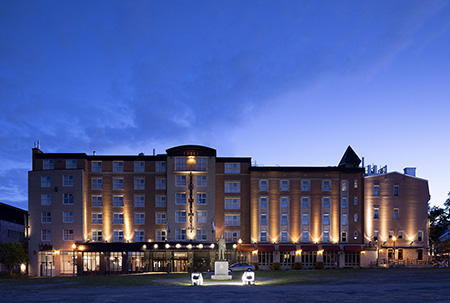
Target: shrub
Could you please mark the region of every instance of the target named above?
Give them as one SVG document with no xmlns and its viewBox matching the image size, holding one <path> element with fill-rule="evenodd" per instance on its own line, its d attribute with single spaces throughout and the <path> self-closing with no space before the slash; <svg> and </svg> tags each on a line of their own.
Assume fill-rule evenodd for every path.
<svg viewBox="0 0 450 303">
<path fill-rule="evenodd" d="M 298 270 L 302 269 L 302 263 L 300 262 L 294 262 L 293 267 L 294 270 Z"/>
<path fill-rule="evenodd" d="M 324 263 L 322 262 L 316 262 L 315 264 L 315 268 L 318 269 L 323 269 L 324 267 Z"/>
<path fill-rule="evenodd" d="M 257 269 L 258 271 L 259 266 L 258 268 L 258 262 L 253 262 L 250 264 L 254 265 L 256 271 Z"/>
<path fill-rule="evenodd" d="M 273 262 L 272 267 L 273 270 L 280 270 L 281 266 L 280 262 Z"/>
</svg>

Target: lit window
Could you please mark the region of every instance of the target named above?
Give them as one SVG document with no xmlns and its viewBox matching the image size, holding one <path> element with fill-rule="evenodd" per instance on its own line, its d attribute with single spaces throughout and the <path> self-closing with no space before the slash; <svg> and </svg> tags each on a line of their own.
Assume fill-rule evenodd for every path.
<svg viewBox="0 0 450 303">
<path fill-rule="evenodd" d="M 225 198 L 225 209 L 240 209 L 240 198 Z"/>
<path fill-rule="evenodd" d="M 123 213 L 114 213 L 113 216 L 113 224 L 123 224 L 124 220 L 124 218 Z"/>
<path fill-rule="evenodd" d="M 156 189 L 159 190 L 165 190 L 166 188 L 166 179 L 164 178 L 156 178 Z"/>
<path fill-rule="evenodd" d="M 207 204 L 207 194 L 205 193 L 197 193 L 197 199 L 196 203 L 200 205 L 204 205 Z"/>
<path fill-rule="evenodd" d="M 124 162 L 122 161 L 113 161 L 113 172 L 123 172 Z"/>
<path fill-rule="evenodd" d="M 379 208 L 374 208 L 374 212 L 373 219 L 379 219 Z"/>
<path fill-rule="evenodd" d="M 395 185 L 393 189 L 393 195 L 395 196 L 399 196 L 399 186 L 397 185 Z"/>
<path fill-rule="evenodd" d="M 102 201 L 102 196 L 100 195 L 95 195 L 97 196 L 92 196 L 91 199 L 91 206 L 94 207 L 101 207 L 103 206 Z"/>
<path fill-rule="evenodd" d="M 344 192 L 348 191 L 348 180 L 344 180 L 341 182 L 342 188 L 340 189 Z"/>
<path fill-rule="evenodd" d="M 259 183 L 259 190 L 262 191 L 267 191 L 268 189 L 268 181 L 266 180 L 260 180 Z"/>
<path fill-rule="evenodd" d="M 123 207 L 124 205 L 124 200 L 122 195 L 116 195 L 114 196 L 113 197 L 113 207 Z"/>
<path fill-rule="evenodd" d="M 41 194 L 41 205 L 51 205 L 51 194 Z"/>
<path fill-rule="evenodd" d="M 206 241 L 207 239 L 207 230 L 201 229 L 197 229 L 196 238 L 197 241 Z"/>
<path fill-rule="evenodd" d="M 166 162 L 161 161 L 157 161 L 159 162 L 156 162 L 156 172 L 160 172 L 162 173 L 166 172 Z"/>
<path fill-rule="evenodd" d="M 103 241 L 102 234 L 102 230 L 93 230 L 92 233 L 92 239 L 90 239 L 94 242 L 99 242 Z"/>
<path fill-rule="evenodd" d="M 113 178 L 113 189 L 116 190 L 123 190 L 124 188 L 124 182 L 123 178 Z"/>
<path fill-rule="evenodd" d="M 137 242 L 144 242 L 145 240 L 145 231 L 143 230 L 135 230 L 134 235 L 134 241 Z"/>
<path fill-rule="evenodd" d="M 239 226 L 240 224 L 240 214 L 226 214 L 225 217 L 225 226 Z"/>
<path fill-rule="evenodd" d="M 74 204 L 74 194 L 72 193 L 64 193 L 63 196 L 63 204 L 66 205 L 70 205 Z"/>
<path fill-rule="evenodd" d="M 239 193 L 240 191 L 240 182 L 238 181 L 234 181 L 236 182 L 225 182 L 225 193 Z"/>
<path fill-rule="evenodd" d="M 156 220 L 156 224 L 161 225 L 166 224 L 166 213 L 157 213 L 155 214 Z"/>
<path fill-rule="evenodd" d="M 156 198 L 156 207 L 166 207 L 167 203 L 166 205 L 166 196 L 164 195 L 157 195 Z"/>
<path fill-rule="evenodd" d="M 92 213 L 92 219 L 91 223 L 94 224 L 103 224 L 102 219 L 102 213 Z"/>
<path fill-rule="evenodd" d="M 51 185 L 51 177 L 49 176 L 44 176 L 42 177 L 41 178 L 41 187 L 50 187 Z"/>
<path fill-rule="evenodd" d="M 145 196 L 143 195 L 135 195 L 134 198 L 134 207 L 145 207 Z"/>
<path fill-rule="evenodd" d="M 50 223 L 52 222 L 51 213 L 52 212 L 41 212 L 41 223 Z"/>
<path fill-rule="evenodd" d="M 310 191 L 310 181 L 308 180 L 302 180 L 301 183 L 301 187 L 302 191 Z"/>
<path fill-rule="evenodd" d="M 177 241 L 181 241 L 186 240 L 186 229 L 177 229 L 175 232 L 175 238 Z"/>
<path fill-rule="evenodd" d="M 196 220 L 197 218 L 197 223 L 207 223 L 207 211 L 197 211 Z"/>
<path fill-rule="evenodd" d="M 64 229 L 63 232 L 63 240 L 65 241 L 69 241 L 74 240 L 74 230 L 72 229 Z"/>
<path fill-rule="evenodd" d="M 70 159 L 66 160 L 66 169 L 77 169 L 77 160 L 75 159 Z"/>
<path fill-rule="evenodd" d="M 240 163 L 225 163 L 225 173 L 228 174 L 239 174 L 240 172 Z"/>
<path fill-rule="evenodd" d="M 322 183 L 322 191 L 330 191 L 331 189 L 331 181 L 329 180 L 323 180 Z"/>
<path fill-rule="evenodd" d="M 113 241 L 116 242 L 123 242 L 124 240 L 123 234 L 123 230 L 114 230 L 113 233 Z"/>
<path fill-rule="evenodd" d="M 399 219 L 399 209 L 397 208 L 395 208 L 393 213 L 393 217 L 395 220 Z"/>
<path fill-rule="evenodd" d="M 196 176 L 197 186 L 202 187 L 208 186 L 207 185 L 207 176 L 205 175 L 198 175 Z"/>
<path fill-rule="evenodd" d="M 177 175 L 175 176 L 176 178 L 176 184 L 174 185 L 179 186 L 186 186 L 186 175 Z"/>
<path fill-rule="evenodd" d="M 145 188 L 145 178 L 134 178 L 134 189 L 137 190 L 144 190 Z"/>
<path fill-rule="evenodd" d="M 92 183 L 91 185 L 93 190 L 101 190 L 102 188 L 102 178 L 92 178 Z"/>
<path fill-rule="evenodd" d="M 375 196 L 379 196 L 379 186 L 378 185 L 374 185 L 373 191 L 373 195 Z"/>
<path fill-rule="evenodd" d="M 288 191 L 289 189 L 289 181 L 287 180 L 281 180 L 280 183 L 280 190 L 283 191 Z"/>
<path fill-rule="evenodd" d="M 178 193 L 174 194 L 176 195 L 175 203 L 178 204 L 186 204 L 186 193 Z"/>
<path fill-rule="evenodd" d="M 63 223 L 73 223 L 74 221 L 74 215 L 73 211 L 64 211 L 63 214 Z"/>
<path fill-rule="evenodd" d="M 175 222 L 178 223 L 186 223 L 186 211 L 176 211 L 175 216 Z"/>
<path fill-rule="evenodd" d="M 91 165 L 92 167 L 92 172 L 102 172 L 102 162 L 100 161 L 92 161 Z"/>
<path fill-rule="evenodd" d="M 135 213 L 134 216 L 134 224 L 138 225 L 141 224 L 145 224 L 145 214 L 143 213 Z"/>
<path fill-rule="evenodd" d="M 43 161 L 43 169 L 46 170 L 50 170 L 54 169 L 54 160 L 46 159 L 45 159 Z"/>
<path fill-rule="evenodd" d="M 358 188 L 358 181 L 356 178 L 354 181 L 354 188 Z"/>
<path fill-rule="evenodd" d="M 41 240 L 44 241 L 51 241 L 51 230 L 41 230 Z"/>
<path fill-rule="evenodd" d="M 145 172 L 145 162 L 143 161 L 135 161 L 134 164 L 134 172 Z"/>
</svg>

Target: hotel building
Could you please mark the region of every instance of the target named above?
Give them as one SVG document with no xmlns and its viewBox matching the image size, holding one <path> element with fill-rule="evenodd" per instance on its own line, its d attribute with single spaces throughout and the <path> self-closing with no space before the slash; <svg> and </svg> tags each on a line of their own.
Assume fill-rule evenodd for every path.
<svg viewBox="0 0 450 303">
<path fill-rule="evenodd" d="M 325 267 L 335 268 L 369 266 L 380 260 L 381 252 L 370 237 L 376 229 L 384 236 L 385 223 L 379 224 L 365 205 L 365 191 L 369 190 L 365 182 L 376 176 L 365 176 L 359 157 L 349 146 L 337 167 L 264 167 L 252 166 L 250 157 L 217 157 L 215 149 L 201 146 L 187 145 L 167 149 L 166 154 L 126 156 L 118 155 L 111 156 L 79 154 L 44 153 L 37 147 L 33 148 L 33 169 L 29 172 L 30 254 L 30 274 L 39 276 L 119 274 L 147 271 L 186 271 L 191 268 L 197 271 L 210 271 L 217 256 L 216 240 L 223 235 L 227 243 L 226 259 L 231 262 L 240 261 L 257 262 L 261 268 L 269 268 L 277 261 L 285 268 L 291 268 L 295 262 L 301 262 L 304 268 L 314 267 L 317 262 L 323 262 Z M 424 211 L 419 205 L 425 203 L 425 217 L 428 188 L 422 186 L 411 191 L 409 186 L 398 183 L 404 191 L 404 204 L 396 204 L 402 215 L 397 223 L 412 216 L 417 219 L 409 220 L 411 227 L 423 231 L 423 240 L 427 237 L 422 220 L 416 213 Z M 418 207 L 407 211 L 408 197 L 416 195 L 416 190 L 422 194 L 417 201 Z M 385 203 L 391 202 L 369 200 L 372 205 L 380 205 L 380 216 Z M 396 233 L 399 228 L 409 235 L 411 229 L 395 226 Z M 426 254 L 426 240 L 423 247 Z"/>
</svg>

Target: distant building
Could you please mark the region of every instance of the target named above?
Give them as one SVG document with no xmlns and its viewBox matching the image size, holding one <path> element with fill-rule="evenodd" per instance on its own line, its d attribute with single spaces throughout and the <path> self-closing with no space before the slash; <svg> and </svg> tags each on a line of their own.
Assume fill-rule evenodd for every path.
<svg viewBox="0 0 450 303">
<path fill-rule="evenodd" d="M 349 146 L 337 167 L 264 167 L 252 166 L 250 157 L 217 157 L 215 149 L 201 146 L 187 145 L 167 149 L 166 154 L 148 155 L 140 154 L 135 156 L 44 153 L 37 148 L 33 148 L 33 169 L 29 172 L 30 252 L 30 271 L 32 275 L 49 276 L 66 274 L 89 275 L 128 273 L 146 271 L 187 271 L 189 266 L 199 271 L 212 270 L 217 256 L 216 240 L 223 234 L 227 243 L 226 258 L 231 262 L 241 261 L 256 262 L 264 269 L 277 262 L 284 268 L 291 268 L 295 262 L 302 262 L 304 267 L 314 267 L 316 262 L 324 262 L 325 267 L 357 267 L 375 265 L 378 257 L 370 251 L 375 247 L 367 238 L 364 168 L 360 167 L 361 160 Z"/>
</svg>

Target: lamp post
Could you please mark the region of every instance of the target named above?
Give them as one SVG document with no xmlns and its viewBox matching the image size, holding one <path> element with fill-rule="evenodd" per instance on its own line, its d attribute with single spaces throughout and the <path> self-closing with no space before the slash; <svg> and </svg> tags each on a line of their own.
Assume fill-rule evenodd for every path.
<svg viewBox="0 0 450 303">
<path fill-rule="evenodd" d="M 189 165 L 190 176 L 189 185 L 189 197 L 188 201 L 189 203 L 189 231 L 192 233 L 194 229 L 193 224 L 193 219 L 194 215 L 193 210 L 193 204 L 194 200 L 193 195 L 193 191 L 194 187 L 193 182 L 193 176 L 192 171 L 195 167 L 196 163 L 196 160 L 194 156 L 189 156 L 187 160 L 187 164 Z"/>
<path fill-rule="evenodd" d="M 239 239 L 238 242 L 238 262 L 242 262 L 241 257 L 241 249 L 242 239 Z"/>
<path fill-rule="evenodd" d="M 395 262 L 396 246 L 396 238 L 397 237 L 393 236 L 393 250 L 394 248 L 393 255 L 393 261 L 395 267 Z"/>
<path fill-rule="evenodd" d="M 76 246 L 75 242 L 72 246 L 73 252 L 73 278 L 75 275 L 75 264 L 76 258 L 75 260 Z"/>
</svg>

